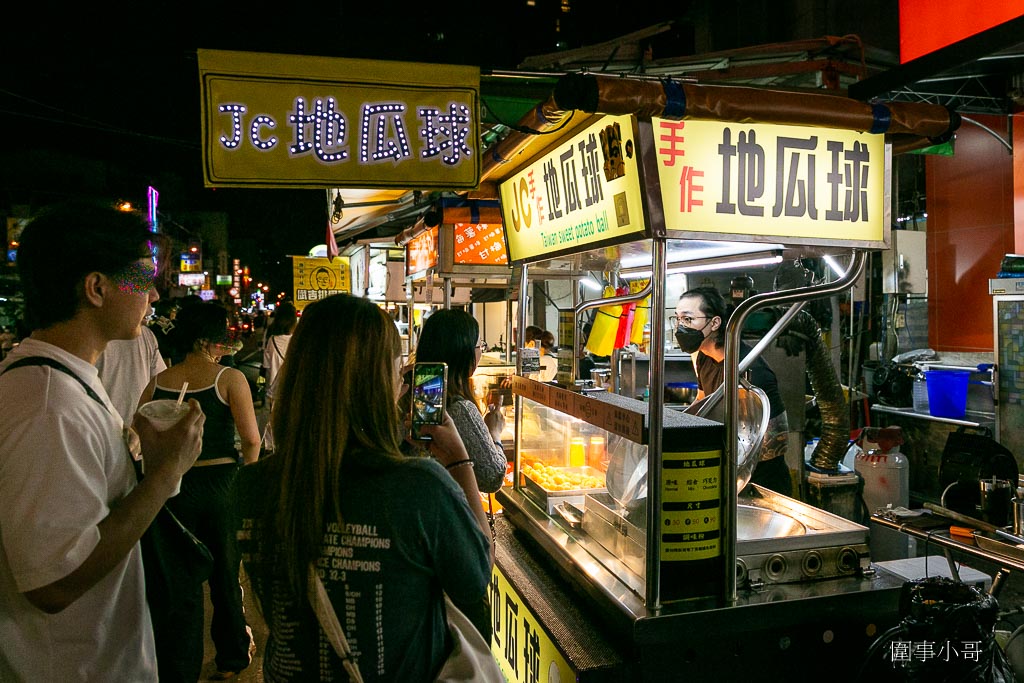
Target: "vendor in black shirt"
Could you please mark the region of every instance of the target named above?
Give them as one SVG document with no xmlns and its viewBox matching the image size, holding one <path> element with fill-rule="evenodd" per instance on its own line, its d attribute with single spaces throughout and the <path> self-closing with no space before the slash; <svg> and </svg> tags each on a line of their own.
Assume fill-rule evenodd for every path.
<svg viewBox="0 0 1024 683">
<path fill-rule="evenodd" d="M 723 296 L 714 287 L 699 287 L 684 292 L 677 303 L 675 320 L 677 340 L 682 351 L 691 354 L 698 383 L 697 402 L 710 394 L 724 382 L 725 337 L 725 323 L 729 316 Z M 791 477 L 784 457 L 787 445 L 788 421 L 775 373 L 763 359 L 759 357 L 750 365 L 748 380 L 765 392 L 770 402 L 770 421 L 760 452 L 759 462 L 752 475 L 751 482 L 788 496 L 793 496 Z M 741 343 L 741 352 L 744 356 L 750 352 L 750 347 Z"/>
</svg>

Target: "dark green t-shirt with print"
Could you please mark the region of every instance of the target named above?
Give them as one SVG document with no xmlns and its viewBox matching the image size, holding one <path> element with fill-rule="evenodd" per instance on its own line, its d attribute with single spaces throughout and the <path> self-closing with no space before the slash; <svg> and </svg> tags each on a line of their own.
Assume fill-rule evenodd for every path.
<svg viewBox="0 0 1024 683">
<path fill-rule="evenodd" d="M 398 462 L 386 461 L 374 467 L 346 466 L 341 487 L 342 523 L 327 523 L 319 566 L 323 582 L 358 663 L 364 681 L 421 681 L 431 679 L 451 649 L 443 610 L 443 593 L 466 603 L 482 600 L 490 578 L 488 541 L 477 524 L 460 487 L 436 460 L 410 457 Z M 243 468 L 238 479 L 242 522 L 239 538 L 244 563 L 270 632 L 264 656 L 265 681 L 349 681 L 341 662 L 320 630 L 315 615 L 304 596 L 294 597 L 281 580 L 264 580 L 263 558 L 256 545 L 260 518 L 274 485 L 269 459 Z"/>
</svg>

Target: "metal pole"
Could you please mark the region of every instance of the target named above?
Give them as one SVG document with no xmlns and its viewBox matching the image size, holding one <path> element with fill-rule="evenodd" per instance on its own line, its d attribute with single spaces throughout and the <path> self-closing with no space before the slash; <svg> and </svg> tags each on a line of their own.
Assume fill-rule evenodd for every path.
<svg viewBox="0 0 1024 683">
<path fill-rule="evenodd" d="M 851 264 L 845 275 L 834 283 L 756 295 L 741 302 L 730 317 L 726 326 L 724 394 L 726 405 L 726 432 L 723 498 L 723 541 L 726 557 L 725 573 L 726 583 L 725 600 L 730 603 L 736 602 L 736 526 L 734 522 L 737 499 L 736 475 L 739 431 L 736 417 L 739 409 L 739 372 L 740 334 L 746 318 L 753 311 L 767 306 L 797 302 L 840 293 L 855 283 L 864 266 L 865 254 L 855 250 Z"/>
<path fill-rule="evenodd" d="M 414 310 L 415 300 L 414 285 L 412 279 L 408 277 L 405 279 L 406 285 L 405 289 L 406 291 L 407 315 L 409 351 L 410 355 L 413 354 L 416 346 L 416 334 L 414 330 Z"/>
<path fill-rule="evenodd" d="M 513 310 L 511 292 L 511 286 L 506 299 L 506 306 L 505 333 L 504 337 L 505 341 L 505 355 L 506 363 L 510 365 L 512 357 L 512 351 L 514 347 L 514 343 L 512 337 L 512 332 L 513 326 L 512 322 L 513 318 L 512 312 Z"/>
<path fill-rule="evenodd" d="M 573 328 L 573 345 L 571 357 L 571 380 L 576 381 L 578 373 L 578 354 L 581 347 L 581 338 L 582 336 L 578 321 L 577 315 L 575 311 L 580 302 L 581 296 L 581 285 L 579 280 L 575 280 L 573 288 L 573 298 L 572 302 L 573 308 L 573 318 L 572 322 Z"/>
<path fill-rule="evenodd" d="M 652 273 L 650 283 L 638 295 L 641 299 L 651 292 L 651 347 L 649 355 L 649 384 L 651 388 L 648 405 L 649 436 L 648 441 L 648 460 L 647 533 L 646 572 L 645 603 L 649 610 L 658 610 L 661 606 L 660 598 L 661 588 L 660 566 L 661 548 L 661 529 L 656 522 L 660 516 L 655 502 L 661 500 L 661 495 L 656 493 L 661 491 L 662 443 L 664 392 L 653 388 L 662 387 L 664 372 L 664 324 L 654 324 L 653 312 L 663 312 L 665 308 L 666 256 L 666 242 L 663 237 L 652 239 Z"/>
<path fill-rule="evenodd" d="M 521 463 L 520 453 L 521 449 L 522 401 L 522 397 L 517 394 L 513 394 L 514 409 L 515 413 L 514 448 L 515 453 L 513 479 L 517 488 L 521 479 L 520 471 Z M 523 264 L 520 275 L 519 290 L 519 321 L 516 347 L 521 349 L 525 339 L 525 326 L 521 323 L 526 314 L 526 308 L 528 304 L 527 286 L 528 266 Z M 516 374 L 522 376 L 522 355 L 517 352 L 516 365 Z"/>
</svg>

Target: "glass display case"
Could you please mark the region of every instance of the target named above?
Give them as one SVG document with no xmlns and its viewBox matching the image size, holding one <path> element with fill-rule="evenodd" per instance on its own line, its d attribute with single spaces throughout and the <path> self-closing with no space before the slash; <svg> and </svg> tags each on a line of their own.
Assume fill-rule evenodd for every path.
<svg viewBox="0 0 1024 683">
<path fill-rule="evenodd" d="M 511 387 L 520 398 L 517 451 L 519 479 L 508 494 L 521 524 L 529 517 L 535 533 L 545 535 L 553 543 L 572 546 L 575 566 L 591 568 L 593 576 L 614 577 L 614 582 L 632 593 L 626 601 L 642 605 L 648 575 L 647 538 L 653 522 L 648 519 L 648 494 L 649 404 L 606 391 L 578 392 L 516 376 Z M 660 538 L 661 555 L 652 562 L 666 601 L 710 594 L 722 571 L 719 463 L 722 456 L 723 424 L 666 408 L 663 418 L 663 447 L 659 518 L 653 521 Z"/>
</svg>

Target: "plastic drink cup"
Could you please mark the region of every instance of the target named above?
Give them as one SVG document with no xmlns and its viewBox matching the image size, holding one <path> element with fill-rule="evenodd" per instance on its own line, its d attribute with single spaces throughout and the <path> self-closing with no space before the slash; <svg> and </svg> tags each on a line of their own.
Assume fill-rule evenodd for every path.
<svg viewBox="0 0 1024 683">
<path fill-rule="evenodd" d="M 175 400 L 167 399 L 158 399 L 147 403 L 140 407 L 138 412 L 152 424 L 157 431 L 165 431 L 175 425 L 189 412 L 190 408 L 188 404 L 184 402 L 179 403 Z M 171 497 L 180 494 L 180 479 Z M 145 454 L 143 452 L 142 469 L 145 475 Z"/>
<path fill-rule="evenodd" d="M 188 404 L 183 402 L 179 404 L 177 401 L 169 399 L 161 399 L 148 402 L 139 408 L 139 413 L 148 420 L 159 431 L 165 431 L 175 425 L 189 412 L 190 408 Z"/>
</svg>

